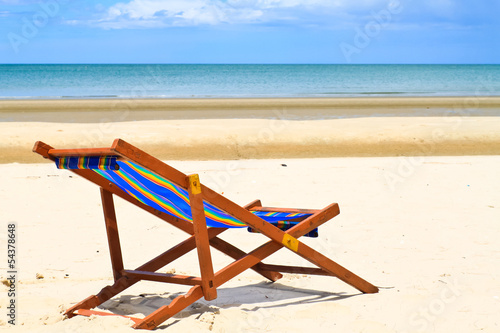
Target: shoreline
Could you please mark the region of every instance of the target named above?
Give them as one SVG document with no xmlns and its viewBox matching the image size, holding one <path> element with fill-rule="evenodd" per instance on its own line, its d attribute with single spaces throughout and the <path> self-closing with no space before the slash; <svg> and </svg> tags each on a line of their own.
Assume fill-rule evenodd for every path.
<svg viewBox="0 0 500 333">
<path fill-rule="evenodd" d="M 119 102 L 130 102 L 132 106 L 138 108 L 167 110 L 172 109 L 198 109 L 243 108 L 260 108 L 281 107 L 291 105 L 298 108 L 319 107 L 414 107 L 448 107 L 463 103 L 473 103 L 477 107 L 500 107 L 500 96 L 471 95 L 469 96 L 421 96 L 409 97 L 405 96 L 357 97 L 282 97 L 206 98 L 111 98 L 87 99 L 83 98 L 67 99 L 0 99 L 0 112 L 30 109 L 39 111 L 50 109 L 79 110 L 83 107 L 114 110 L 120 106 Z"/>
<path fill-rule="evenodd" d="M 193 119 L 267 119 L 316 120 L 367 117 L 392 117 L 425 116 L 429 117 L 442 116 L 500 116 L 500 96 L 463 96 L 461 97 L 374 97 L 352 98 L 237 98 L 215 99 L 106 99 L 99 100 L 87 99 L 63 100 L 0 100 L 0 122 L 30 121 L 96 123 L 150 120 Z"/>
<path fill-rule="evenodd" d="M 0 101 L 0 163 L 36 163 L 42 160 L 31 152 L 34 142 L 41 140 L 57 148 L 106 147 L 116 138 L 121 138 L 149 152 L 160 159 L 196 160 L 294 158 L 390 156 L 500 155 L 500 97 L 422 98 L 391 98 L 335 99 L 269 99 L 123 100 L 21 101 Z"/>
</svg>

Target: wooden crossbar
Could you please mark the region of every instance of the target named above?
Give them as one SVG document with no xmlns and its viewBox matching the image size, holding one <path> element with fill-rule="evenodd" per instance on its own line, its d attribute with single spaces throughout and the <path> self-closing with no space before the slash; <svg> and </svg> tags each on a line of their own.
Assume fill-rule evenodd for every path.
<svg viewBox="0 0 500 333">
<path fill-rule="evenodd" d="M 132 270 L 125 270 L 121 272 L 123 276 L 132 278 L 140 280 L 145 280 L 178 284 L 195 286 L 196 285 L 201 285 L 203 281 L 199 277 L 179 275 L 173 274 L 167 274 L 144 271 Z"/>
<path fill-rule="evenodd" d="M 106 312 L 92 310 L 141 280 L 180 284 L 193 286 L 187 294 L 176 297 L 169 305 L 161 307 L 142 319 L 123 316 L 134 321 L 134 328 L 143 329 L 153 329 L 163 322 L 202 297 L 211 300 L 217 298 L 217 288 L 247 269 L 252 269 L 271 281 L 275 281 L 281 278 L 283 273 L 334 276 L 365 293 L 376 293 L 379 289 L 297 239 L 308 233 L 339 214 L 338 204 L 332 204 L 320 210 L 314 209 L 293 209 L 270 207 L 263 207 L 259 199 L 242 207 L 201 184 L 198 175 L 186 175 L 122 140 L 117 139 L 110 148 L 72 149 L 56 149 L 42 142 L 36 142 L 33 151 L 50 160 L 68 156 L 116 156 L 123 160 L 129 160 L 173 182 L 188 191 L 193 222 L 177 218 L 142 203 L 103 177 L 91 170 L 73 169 L 71 171 L 100 186 L 104 217 L 114 280 L 114 284 L 103 288 L 99 293 L 90 296 L 68 309 L 66 315 L 70 317 L 77 315 L 114 315 Z M 113 198 L 113 194 L 154 215 L 166 222 L 184 231 L 189 235 L 187 239 L 133 270 L 124 269 Z M 204 202 L 208 202 L 243 222 L 248 226 L 269 238 L 268 242 L 247 253 L 218 237 L 227 228 L 209 228 L 206 224 Z M 201 277 L 160 273 L 156 271 L 195 249 L 197 251 Z M 262 260 L 284 247 L 311 262 L 317 267 L 302 267 L 264 264 Z M 249 211 L 257 211 L 307 214 L 306 216 L 295 219 L 296 225 L 286 231 L 281 230 Z M 216 249 L 236 260 L 214 273 L 213 269 L 210 246 Z"/>
<path fill-rule="evenodd" d="M 113 148 L 94 148 L 72 149 L 56 149 L 50 148 L 47 153 L 52 157 L 57 157 L 80 156 L 107 156 L 112 155 L 116 154 Z"/>
<path fill-rule="evenodd" d="M 260 269 L 270 271 L 277 271 L 283 273 L 301 274 L 310 275 L 319 275 L 332 276 L 332 274 L 325 270 L 320 268 L 307 267 L 287 266 L 277 265 L 265 264 L 261 263 L 257 265 Z"/>
</svg>

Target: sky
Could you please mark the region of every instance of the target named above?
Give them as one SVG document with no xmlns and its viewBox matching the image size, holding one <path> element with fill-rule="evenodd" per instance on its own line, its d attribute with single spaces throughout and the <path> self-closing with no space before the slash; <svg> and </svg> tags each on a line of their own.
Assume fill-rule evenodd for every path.
<svg viewBox="0 0 500 333">
<path fill-rule="evenodd" d="M 82 1 L 60 0 L 0 0 L 0 63 L 222 63 L 287 64 L 291 63 L 352 64 L 500 64 L 500 0 L 233 0 L 96 0 Z"/>
</svg>

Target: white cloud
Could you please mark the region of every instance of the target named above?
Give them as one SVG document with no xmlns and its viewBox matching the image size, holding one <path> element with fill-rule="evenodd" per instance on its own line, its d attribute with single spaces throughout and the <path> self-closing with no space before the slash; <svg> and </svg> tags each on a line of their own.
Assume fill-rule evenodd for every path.
<svg viewBox="0 0 500 333">
<path fill-rule="evenodd" d="M 13 5 L 26 5 L 37 4 L 41 1 L 33 0 L 0 0 L 0 4 Z"/>
<path fill-rule="evenodd" d="M 224 0 L 133 0 L 127 3 L 121 2 L 110 7 L 103 16 L 92 22 L 95 25 L 105 28 L 115 29 L 124 28 L 149 27 L 206 25 L 263 23 L 261 22 L 300 20 L 302 15 L 301 11 L 306 12 L 308 17 L 316 15 L 323 16 L 329 11 L 351 8 L 367 8 L 386 5 L 387 0 L 360 0 L 354 1 L 336 0 Z"/>
<path fill-rule="evenodd" d="M 80 24 L 85 23 L 107 29 L 140 28 L 148 28 L 174 26 L 188 26 L 234 24 L 292 24 L 308 26 L 339 27 L 349 27 L 358 26 L 381 10 L 391 8 L 391 4 L 403 9 L 396 20 L 401 21 L 428 18 L 433 22 L 437 22 L 441 18 L 449 17 L 456 7 L 456 0 L 423 0 L 419 3 L 402 0 L 131 0 L 127 2 L 119 2 L 107 8 L 100 8 L 93 20 L 85 22 L 76 20 L 67 21 L 68 24 Z"/>
<path fill-rule="evenodd" d="M 222 23 L 246 23 L 253 22 L 262 17 L 263 13 L 261 9 L 242 6 L 232 6 L 231 4 L 221 1 L 199 0 L 134 0 L 127 3 L 119 3 L 109 8 L 105 16 L 94 22 L 100 26 L 106 28 L 178 26 L 195 25 L 214 25 Z"/>
</svg>

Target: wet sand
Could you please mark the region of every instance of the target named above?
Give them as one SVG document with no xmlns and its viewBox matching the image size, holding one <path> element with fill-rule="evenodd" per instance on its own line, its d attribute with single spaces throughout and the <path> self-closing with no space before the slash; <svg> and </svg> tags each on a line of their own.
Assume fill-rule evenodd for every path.
<svg viewBox="0 0 500 333">
<path fill-rule="evenodd" d="M 39 157 L 30 152 L 34 141 L 42 140 L 56 147 L 108 146 L 118 137 L 131 142 L 163 159 L 235 159 L 289 157 L 300 158 L 354 156 L 464 155 L 495 155 L 500 153 L 500 116 L 500 98 L 492 97 L 434 98 L 282 99 L 238 99 L 138 100 L 42 100 L 0 101 L 0 162 L 40 162 Z"/>
</svg>

